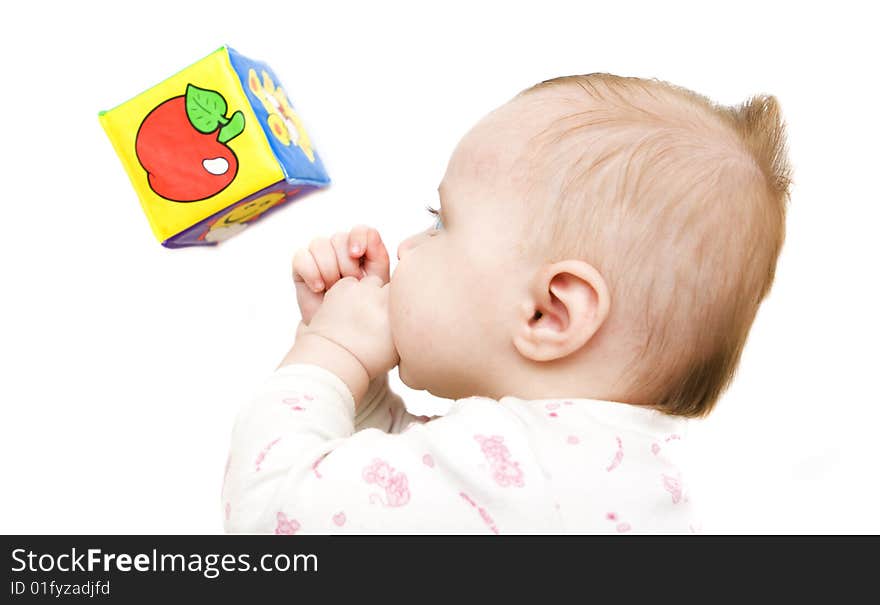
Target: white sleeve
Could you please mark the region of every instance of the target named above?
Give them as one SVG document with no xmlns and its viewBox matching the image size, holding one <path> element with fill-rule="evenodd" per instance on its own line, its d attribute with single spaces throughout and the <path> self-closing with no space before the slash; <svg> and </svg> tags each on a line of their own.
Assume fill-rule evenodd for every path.
<svg viewBox="0 0 880 605">
<path fill-rule="evenodd" d="M 223 490 L 226 532 L 280 533 L 405 532 L 431 531 L 487 532 L 487 523 L 474 500 L 467 471 L 436 463 L 459 445 L 453 432 L 426 430 L 444 418 L 426 424 L 408 413 L 397 395 L 378 388 L 364 423 L 376 422 L 379 427 L 363 426 L 356 432 L 354 399 L 343 381 L 326 369 L 310 364 L 291 364 L 278 369 L 238 416 L 233 431 Z M 398 400 L 385 412 L 389 396 Z"/>
</svg>

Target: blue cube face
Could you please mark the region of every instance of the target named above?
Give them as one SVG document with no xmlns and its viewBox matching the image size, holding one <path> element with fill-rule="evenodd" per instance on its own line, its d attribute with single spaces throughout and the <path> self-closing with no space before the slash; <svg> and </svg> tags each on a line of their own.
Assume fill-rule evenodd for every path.
<svg viewBox="0 0 880 605">
<path fill-rule="evenodd" d="M 266 63 L 252 60 L 227 47 L 230 62 L 240 80 L 244 91 L 262 127 L 288 183 L 305 185 L 326 186 L 330 182 L 323 165 L 297 113 L 290 102 L 286 93 L 276 75 Z"/>
</svg>

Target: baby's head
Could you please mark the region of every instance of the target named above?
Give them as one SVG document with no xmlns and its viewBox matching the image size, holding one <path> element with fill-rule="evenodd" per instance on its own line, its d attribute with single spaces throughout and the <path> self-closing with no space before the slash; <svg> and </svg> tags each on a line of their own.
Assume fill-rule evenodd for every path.
<svg viewBox="0 0 880 605">
<path fill-rule="evenodd" d="M 400 357 L 399 376 L 406 385 L 448 398 L 513 396 L 526 399 L 580 397 L 654 406 L 667 413 L 695 417 L 707 414 L 731 380 L 759 305 L 771 287 L 783 238 L 790 174 L 780 113 L 774 97 L 758 96 L 735 108 L 720 106 L 699 95 L 661 81 L 594 74 L 553 79 L 526 90 L 482 120 L 458 143 L 439 189 L 440 222 L 401 243 L 390 291 L 391 328 Z"/>
</svg>

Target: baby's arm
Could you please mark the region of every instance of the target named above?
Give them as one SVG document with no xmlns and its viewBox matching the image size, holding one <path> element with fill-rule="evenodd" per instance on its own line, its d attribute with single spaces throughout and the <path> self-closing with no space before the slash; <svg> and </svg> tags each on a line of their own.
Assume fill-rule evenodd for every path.
<svg viewBox="0 0 880 605">
<path fill-rule="evenodd" d="M 375 428 L 390 433 L 397 433 L 412 422 L 425 422 L 429 418 L 425 416 L 414 416 L 407 411 L 405 404 L 400 396 L 389 388 L 387 373 L 379 376 L 370 381 L 367 389 L 356 409 L 355 424 L 355 432 L 367 428 Z M 297 330 L 297 340 L 305 331 L 305 326 L 301 321 Z M 305 356 L 300 356 L 304 363 L 315 363 L 316 359 L 309 359 Z"/>
<path fill-rule="evenodd" d="M 291 364 L 280 367 L 269 379 L 250 404 L 241 411 L 234 426 L 223 489 L 226 530 L 232 532 L 270 532 L 283 533 L 285 529 L 277 514 L 283 507 L 279 494 L 286 483 L 303 481 L 311 472 L 320 477 L 318 465 L 322 457 L 353 433 L 354 399 L 343 381 L 326 369 L 313 364 Z"/>
<path fill-rule="evenodd" d="M 479 499 L 465 470 L 443 467 L 453 449 L 462 447 L 460 438 L 437 439 L 442 431 L 425 431 L 432 423 L 393 436 L 368 427 L 355 433 L 355 402 L 346 384 L 332 372 L 316 365 L 296 363 L 280 367 L 239 415 L 234 428 L 223 494 L 226 532 L 295 533 L 426 531 L 446 530 L 487 532 L 487 525 L 463 494 Z M 465 459 L 463 469 L 475 467 L 481 460 L 478 443 L 456 455 Z"/>
<path fill-rule="evenodd" d="M 349 233 L 339 232 L 330 238 L 315 238 L 307 248 L 296 251 L 293 262 L 293 273 L 302 319 L 297 330 L 297 338 L 303 332 L 322 303 L 325 291 L 332 287 L 340 278 L 350 276 L 360 279 L 368 275 L 376 275 L 386 284 L 390 278 L 390 265 L 387 251 L 377 230 L 358 224 Z M 355 419 L 355 431 L 370 428 L 396 433 L 413 421 L 424 422 L 428 417 L 417 417 L 408 413 L 402 399 L 388 387 L 387 374 L 382 374 L 371 381 L 362 402 L 359 402 Z"/>
</svg>

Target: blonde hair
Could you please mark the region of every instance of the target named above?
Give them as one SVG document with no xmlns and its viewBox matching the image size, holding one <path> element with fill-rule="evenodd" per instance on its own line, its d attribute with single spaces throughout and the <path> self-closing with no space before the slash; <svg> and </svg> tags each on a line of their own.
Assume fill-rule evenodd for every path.
<svg viewBox="0 0 880 605">
<path fill-rule="evenodd" d="M 622 381 L 629 398 L 673 415 L 696 417 L 707 416 L 732 379 L 758 308 L 771 287 L 785 234 L 785 217 L 791 177 L 779 104 L 773 95 L 757 95 L 735 107 L 722 106 L 701 95 L 666 82 L 596 73 L 550 79 L 524 90 L 514 98 L 561 105 L 569 109 L 534 136 L 523 158 L 531 174 L 539 175 L 525 197 L 543 209 L 527 234 L 529 248 L 553 261 L 576 256 L 593 264 L 608 281 L 613 303 L 608 321 L 631 336 L 631 356 Z"/>
</svg>

